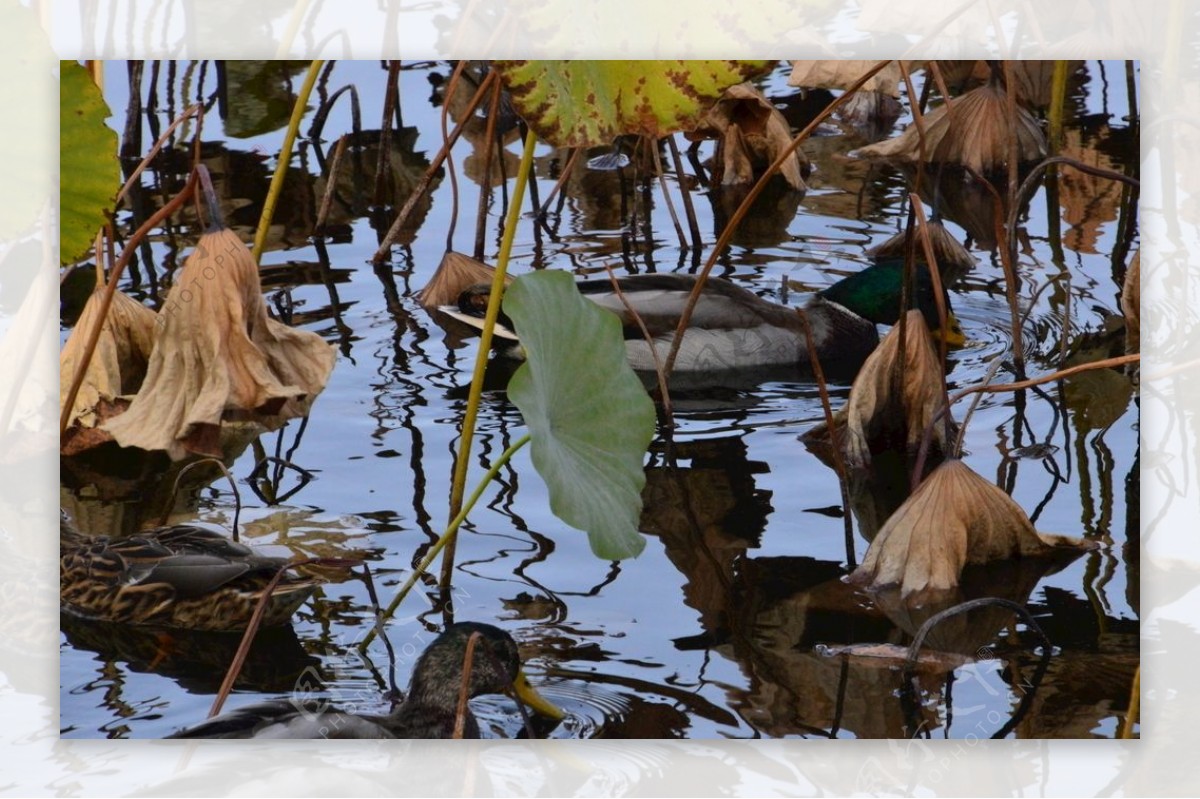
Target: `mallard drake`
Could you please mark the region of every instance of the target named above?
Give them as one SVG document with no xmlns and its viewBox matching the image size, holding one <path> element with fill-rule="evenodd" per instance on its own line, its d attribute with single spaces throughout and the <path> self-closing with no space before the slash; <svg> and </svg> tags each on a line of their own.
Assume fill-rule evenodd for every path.
<svg viewBox="0 0 1200 799">
<path fill-rule="evenodd" d="M 564 718 L 563 712 L 543 698 L 529 683 L 522 670 L 516 641 L 505 631 L 486 623 L 462 622 L 451 625 L 433 641 L 416 662 L 405 700 L 389 715 L 359 715 L 313 699 L 283 699 L 253 704 L 214 718 L 167 737 L 182 738 L 453 738 L 469 642 L 472 636 L 478 635 L 471 658 L 469 697 L 491 694 L 511 694 L 540 714 L 557 720 Z M 462 733 L 463 738 L 480 738 L 479 722 L 467 706 Z"/>
<path fill-rule="evenodd" d="M 113 622 L 214 631 L 244 631 L 261 596 L 276 573 L 288 565 L 288 558 L 263 555 L 208 528 L 187 524 L 155 529 L 125 538 L 89 537 L 80 534 L 63 514 L 60 529 L 60 587 L 61 609 L 76 616 Z M 261 624 L 267 626 L 283 625 L 322 581 L 287 572 L 272 591 Z"/>
<path fill-rule="evenodd" d="M 719 371 L 728 369 L 794 365 L 806 370 L 811 367 L 803 323 L 795 308 L 773 303 L 727 280 L 709 276 L 693 312 L 674 366 L 677 372 Z M 876 324 L 894 324 L 898 318 L 904 267 L 901 262 L 884 262 L 869 267 L 813 295 L 803 307 L 814 337 L 814 347 L 825 373 L 851 377 L 880 342 Z M 651 371 L 655 368 L 652 350 L 625 303 L 636 311 L 653 339 L 660 360 L 665 360 L 680 318 L 696 281 L 695 275 L 647 274 L 617 278 L 618 293 L 609 279 L 593 279 L 576 282 L 581 294 L 622 318 L 629 361 L 635 370 Z M 472 286 L 460 294 L 458 306 L 440 306 L 440 311 L 480 328 L 489 286 Z M 926 267 L 917 271 L 915 301 L 933 330 L 939 330 L 934 290 Z M 966 340 L 946 301 L 947 327 L 941 334 L 952 346 L 961 346 Z M 515 342 L 517 337 L 504 317 L 495 335 Z"/>
</svg>

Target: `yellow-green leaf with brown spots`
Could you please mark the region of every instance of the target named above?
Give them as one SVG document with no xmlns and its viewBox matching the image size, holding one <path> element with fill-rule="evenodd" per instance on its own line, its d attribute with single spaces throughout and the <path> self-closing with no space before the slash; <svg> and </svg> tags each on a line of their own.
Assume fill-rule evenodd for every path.
<svg viewBox="0 0 1200 799">
<path fill-rule="evenodd" d="M 543 61 L 495 61 L 494 65 L 511 94 L 514 106 L 539 137 L 556 146 L 597 146 L 610 144 L 618 134 L 639 134 L 657 138 L 692 127 L 726 88 L 765 73 L 775 61 L 678 60 L 628 61 L 547 60 Z"/>
</svg>

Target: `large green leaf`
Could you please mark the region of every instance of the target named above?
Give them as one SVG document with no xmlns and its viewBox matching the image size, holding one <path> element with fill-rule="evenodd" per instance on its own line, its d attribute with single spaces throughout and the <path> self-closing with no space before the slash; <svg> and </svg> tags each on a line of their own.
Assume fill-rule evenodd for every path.
<svg viewBox="0 0 1200 799">
<path fill-rule="evenodd" d="M 638 530 L 644 482 L 643 458 L 655 428 L 655 409 L 638 378 L 628 364 L 619 319 L 582 297 L 569 273 L 549 271 L 520 276 L 506 291 L 503 308 L 513 322 L 529 359 L 512 376 L 507 393 L 519 408 L 532 434 L 532 461 L 548 486 L 552 511 L 565 522 L 588 533 L 593 552 L 603 559 L 619 559 L 639 554 L 645 543 Z"/>
<path fill-rule="evenodd" d="M 63 263 L 73 263 L 85 255 L 100 227 L 104 224 L 106 211 L 112 211 L 115 194 L 120 186 L 116 133 L 104 123 L 110 112 L 99 89 L 83 66 L 73 61 L 62 61 L 60 72 L 60 256 Z"/>
<path fill-rule="evenodd" d="M 774 63 L 770 61 L 696 61 L 674 60 L 652 61 L 497 61 L 493 63 L 508 87 L 517 110 L 541 138 L 557 146 L 596 146 L 610 144 L 618 134 L 640 134 L 657 138 L 692 127 L 726 88 L 763 73 Z"/>
</svg>

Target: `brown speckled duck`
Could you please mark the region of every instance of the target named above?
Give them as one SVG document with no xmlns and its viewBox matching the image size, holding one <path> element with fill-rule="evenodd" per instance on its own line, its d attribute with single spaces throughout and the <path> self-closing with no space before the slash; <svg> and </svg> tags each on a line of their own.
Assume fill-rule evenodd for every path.
<svg viewBox="0 0 1200 799">
<path fill-rule="evenodd" d="M 278 570 L 287 566 L 289 558 L 264 555 L 209 528 L 187 524 L 154 529 L 127 538 L 89 537 L 80 534 L 63 514 L 60 527 L 60 598 L 62 611 L 80 617 L 128 624 L 161 626 L 210 631 L 244 631 L 261 596 Z M 261 623 L 266 626 L 282 626 L 322 581 L 287 571 L 272 592 Z"/>
</svg>

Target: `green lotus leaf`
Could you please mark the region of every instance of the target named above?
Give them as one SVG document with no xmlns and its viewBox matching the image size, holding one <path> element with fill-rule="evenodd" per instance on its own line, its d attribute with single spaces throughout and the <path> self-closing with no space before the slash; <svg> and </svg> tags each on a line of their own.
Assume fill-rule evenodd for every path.
<svg viewBox="0 0 1200 799">
<path fill-rule="evenodd" d="M 597 146 L 611 144 L 616 135 L 637 134 L 658 138 L 680 130 L 691 129 L 726 88 L 764 73 L 775 61 L 697 61 L 675 60 L 647 61 L 562 61 L 497 61 L 493 63 L 510 91 L 515 107 L 538 136 L 556 146 Z"/>
<path fill-rule="evenodd" d="M 83 66 L 77 62 L 62 61 L 60 73 L 60 208 L 60 255 L 62 263 L 74 263 L 87 253 L 97 232 L 106 220 L 106 212 L 113 210 L 115 194 L 120 186 L 120 174 L 117 156 L 117 135 L 104 123 L 110 112 L 99 88 Z"/>
<path fill-rule="evenodd" d="M 567 524 L 586 531 L 594 554 L 609 561 L 638 555 L 646 543 L 637 529 L 642 506 L 641 491 L 645 482 L 643 459 L 655 428 L 655 407 L 628 363 L 619 319 L 582 297 L 569 273 L 550 271 L 527 274 L 515 280 L 506 291 L 503 308 L 513 322 L 528 358 L 512 377 L 507 393 L 522 413 L 532 437 L 532 462 L 548 486 L 552 511 Z"/>
</svg>

